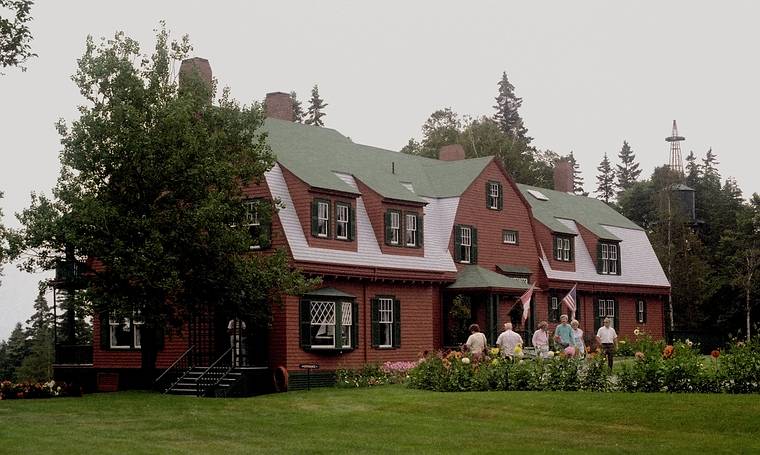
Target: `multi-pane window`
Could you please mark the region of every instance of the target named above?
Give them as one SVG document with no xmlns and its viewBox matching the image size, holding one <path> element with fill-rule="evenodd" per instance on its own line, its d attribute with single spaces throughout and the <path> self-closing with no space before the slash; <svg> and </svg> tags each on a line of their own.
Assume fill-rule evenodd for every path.
<svg viewBox="0 0 760 455">
<path fill-rule="evenodd" d="M 141 347 L 141 332 L 142 322 L 137 315 L 132 317 L 120 318 L 115 313 L 111 313 L 108 318 L 109 332 L 109 342 L 108 347 L 116 349 L 128 349 Z"/>
<path fill-rule="evenodd" d="M 331 300 L 325 299 L 323 295 L 322 298 L 317 300 L 303 299 L 300 304 L 301 332 L 301 346 L 305 349 L 335 349 L 339 350 L 355 348 L 358 327 L 356 323 L 357 311 L 356 302 L 341 299 Z"/>
<path fill-rule="evenodd" d="M 518 244 L 518 234 L 516 231 L 510 230 L 504 230 L 503 233 L 503 243 L 515 245 Z"/>
<path fill-rule="evenodd" d="M 336 239 L 347 240 L 349 236 L 349 206 L 347 205 L 338 203 L 336 206 Z"/>
<path fill-rule="evenodd" d="M 470 263 L 472 259 L 472 231 L 470 227 L 464 227 L 464 225 L 461 229 L 460 257 L 460 261 L 464 263 Z"/>
<path fill-rule="evenodd" d="M 555 236 L 555 259 L 559 261 L 568 262 L 572 261 L 572 245 L 571 238 L 566 236 Z"/>
<path fill-rule="evenodd" d="M 260 238 L 262 233 L 261 230 L 261 224 L 259 212 L 259 199 L 252 199 L 244 202 L 244 209 L 245 209 L 243 225 L 248 228 L 252 242 L 250 246 L 251 249 L 260 249 L 261 245 Z"/>
<path fill-rule="evenodd" d="M 636 308 L 637 316 L 637 322 L 640 323 L 646 323 L 646 302 L 643 300 L 637 300 Z"/>
<path fill-rule="evenodd" d="M 501 193 L 501 185 L 497 182 L 488 182 L 488 208 L 497 210 L 501 207 L 500 201 L 502 196 Z"/>
<path fill-rule="evenodd" d="M 393 347 L 393 324 L 394 320 L 393 315 L 393 299 L 389 298 L 380 298 L 378 301 L 378 307 L 379 315 L 378 322 L 380 327 L 379 330 L 380 335 L 379 342 L 379 347 Z"/>
<path fill-rule="evenodd" d="M 560 318 L 560 307 L 559 298 L 556 296 L 550 296 L 549 315 L 549 320 L 552 322 L 558 322 Z"/>
<path fill-rule="evenodd" d="M 599 273 L 604 274 L 619 274 L 619 264 L 618 245 L 613 243 L 599 243 L 600 253 Z"/>
<path fill-rule="evenodd" d="M 389 211 L 389 226 L 390 238 L 389 240 L 391 244 L 396 245 L 400 244 L 400 213 L 396 211 Z"/>
<path fill-rule="evenodd" d="M 604 318 L 610 318 L 612 327 L 617 327 L 616 302 L 612 299 L 597 299 L 597 325 L 601 327 Z"/>
<path fill-rule="evenodd" d="M 405 214 L 405 245 L 413 247 L 417 246 L 417 215 L 412 213 L 413 214 Z"/>
<path fill-rule="evenodd" d="M 329 233 L 330 216 L 329 215 L 330 210 L 329 203 L 325 201 L 317 201 L 317 236 L 322 237 L 328 237 Z"/>
</svg>

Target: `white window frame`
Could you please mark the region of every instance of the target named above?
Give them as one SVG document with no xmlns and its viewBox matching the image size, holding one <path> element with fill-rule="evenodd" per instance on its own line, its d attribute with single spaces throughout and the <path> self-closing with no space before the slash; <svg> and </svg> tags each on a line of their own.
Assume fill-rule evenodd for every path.
<svg viewBox="0 0 760 455">
<path fill-rule="evenodd" d="M 552 319 L 552 321 L 558 321 L 559 319 L 560 314 L 559 307 L 559 298 L 556 296 L 551 296 L 550 298 L 550 302 L 551 310 L 550 319 Z M 556 314 L 557 318 L 552 318 L 551 316 L 553 315 Z"/>
<path fill-rule="evenodd" d="M 318 326 L 320 327 L 315 335 L 311 335 L 311 331 L 310 333 L 309 342 L 312 349 L 334 349 L 336 344 L 335 334 L 336 316 L 336 311 L 335 301 L 310 301 L 309 307 L 310 315 L 310 327 Z M 328 312 L 328 319 L 316 320 L 315 322 L 315 316 L 325 314 L 322 312 L 315 314 L 314 308 L 319 305 L 331 307 L 331 318 Z M 332 342 L 329 344 L 315 344 L 314 342 L 317 338 L 326 340 L 331 338 Z"/>
<path fill-rule="evenodd" d="M 400 245 L 400 212 L 396 211 L 390 211 L 390 226 L 391 234 L 390 243 L 393 245 Z"/>
<path fill-rule="evenodd" d="M 244 202 L 245 211 L 245 215 L 244 219 L 243 226 L 248 228 L 261 226 L 259 214 L 258 209 L 259 199 L 253 199 Z M 250 244 L 250 249 L 254 250 L 262 248 L 257 237 L 252 240 L 256 243 Z"/>
<path fill-rule="evenodd" d="M 141 349 L 141 331 L 143 323 L 139 318 L 139 311 L 130 318 L 124 318 L 120 321 L 116 320 L 116 317 L 114 313 L 108 313 L 109 335 L 109 341 L 108 345 L 110 349 Z M 132 343 L 129 345 L 124 345 L 114 344 L 116 332 L 120 326 L 126 326 L 132 335 Z"/>
<path fill-rule="evenodd" d="M 644 300 L 639 299 L 638 301 L 637 299 L 637 322 L 640 323 L 644 323 L 644 308 L 645 304 Z"/>
<path fill-rule="evenodd" d="M 460 230 L 461 234 L 460 253 L 460 262 L 465 263 L 470 263 L 472 259 L 472 231 L 470 227 L 461 226 Z"/>
<path fill-rule="evenodd" d="M 602 243 L 601 245 L 602 273 L 603 274 L 609 274 L 608 260 L 609 256 L 609 248 L 608 250 L 609 245 L 605 243 Z"/>
<path fill-rule="evenodd" d="M 495 182 L 489 182 L 489 209 L 498 209 L 498 201 L 501 196 L 499 190 L 499 183 Z"/>
<path fill-rule="evenodd" d="M 329 231 L 330 216 L 329 203 L 325 201 L 317 201 L 317 216 L 318 222 L 317 237 L 328 237 Z"/>
<path fill-rule="evenodd" d="M 598 299 L 598 317 L 602 319 L 606 318 L 610 318 L 611 322 L 611 326 L 615 327 L 614 326 L 615 319 L 617 316 L 615 312 L 615 299 Z"/>
<path fill-rule="evenodd" d="M 561 236 L 555 236 L 556 248 L 556 252 L 555 259 L 559 261 L 567 262 L 571 262 L 571 247 L 570 238 Z"/>
<path fill-rule="evenodd" d="M 381 342 L 378 347 L 385 348 L 393 347 L 393 326 L 394 316 L 393 312 L 394 300 L 391 298 L 378 298 L 378 310 L 379 314 L 378 321 L 380 325 L 381 335 L 386 343 Z"/>
<path fill-rule="evenodd" d="M 517 231 L 509 230 L 503 230 L 503 243 L 508 244 L 516 245 L 517 243 Z"/>
<path fill-rule="evenodd" d="M 614 244 L 609 244 L 609 265 L 608 269 L 610 274 L 617 274 L 618 249 L 618 246 Z"/>
<path fill-rule="evenodd" d="M 405 245 L 409 247 L 417 247 L 417 215 L 412 213 L 406 213 L 405 216 Z"/>
<path fill-rule="evenodd" d="M 615 244 L 601 243 L 601 258 L 602 264 L 601 274 L 618 274 L 618 245 Z"/>
<path fill-rule="evenodd" d="M 352 302 L 343 301 L 341 304 L 341 347 L 345 349 L 350 349 L 352 346 L 352 330 L 351 330 L 353 323 L 352 306 Z"/>
<path fill-rule="evenodd" d="M 348 240 L 349 220 L 349 206 L 345 204 L 341 203 L 336 203 L 336 239 L 344 240 Z"/>
</svg>

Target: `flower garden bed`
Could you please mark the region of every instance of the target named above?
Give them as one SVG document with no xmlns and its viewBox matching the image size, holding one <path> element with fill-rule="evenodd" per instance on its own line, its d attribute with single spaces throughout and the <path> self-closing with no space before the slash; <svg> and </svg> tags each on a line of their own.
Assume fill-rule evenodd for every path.
<svg viewBox="0 0 760 455">
<path fill-rule="evenodd" d="M 13 383 L 9 381 L 4 381 L 0 382 L 0 400 L 17 399 L 51 398 L 55 397 L 74 396 L 81 396 L 82 393 L 79 387 L 64 383 L 57 383 L 52 380 L 45 383 Z"/>
</svg>

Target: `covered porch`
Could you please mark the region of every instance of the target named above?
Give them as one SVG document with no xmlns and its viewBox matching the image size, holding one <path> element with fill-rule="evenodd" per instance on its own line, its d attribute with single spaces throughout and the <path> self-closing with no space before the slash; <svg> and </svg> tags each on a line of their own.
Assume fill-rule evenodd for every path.
<svg viewBox="0 0 760 455">
<path fill-rule="evenodd" d="M 521 335 L 524 340 L 529 340 L 532 333 L 533 321 L 533 304 L 529 316 L 524 325 L 522 321 L 523 307 L 518 298 L 529 289 L 530 272 L 527 268 L 504 265 L 496 266 L 501 273 L 489 270 L 476 265 L 467 265 L 458 273 L 456 281 L 445 289 L 442 297 L 443 313 L 443 343 L 446 348 L 459 348 L 466 340 L 469 335 L 468 326 L 473 323 L 478 324 L 488 340 L 489 345 L 493 345 L 506 322 L 513 323 L 513 330 Z"/>
</svg>

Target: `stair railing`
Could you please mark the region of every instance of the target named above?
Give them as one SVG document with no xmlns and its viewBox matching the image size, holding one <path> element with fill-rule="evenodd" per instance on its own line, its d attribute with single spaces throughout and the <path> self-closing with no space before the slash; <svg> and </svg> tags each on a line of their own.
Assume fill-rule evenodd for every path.
<svg viewBox="0 0 760 455">
<path fill-rule="evenodd" d="M 197 396 L 201 397 L 207 395 L 220 381 L 226 377 L 233 368 L 232 355 L 233 348 L 231 347 L 207 368 L 204 371 L 197 379 Z"/>
<path fill-rule="evenodd" d="M 190 354 L 194 350 L 195 346 L 191 346 L 181 355 L 154 381 L 154 388 L 161 390 L 166 393 L 183 378 L 193 367 L 193 359 Z M 169 385 L 165 387 L 162 385 L 169 383 Z"/>
</svg>

